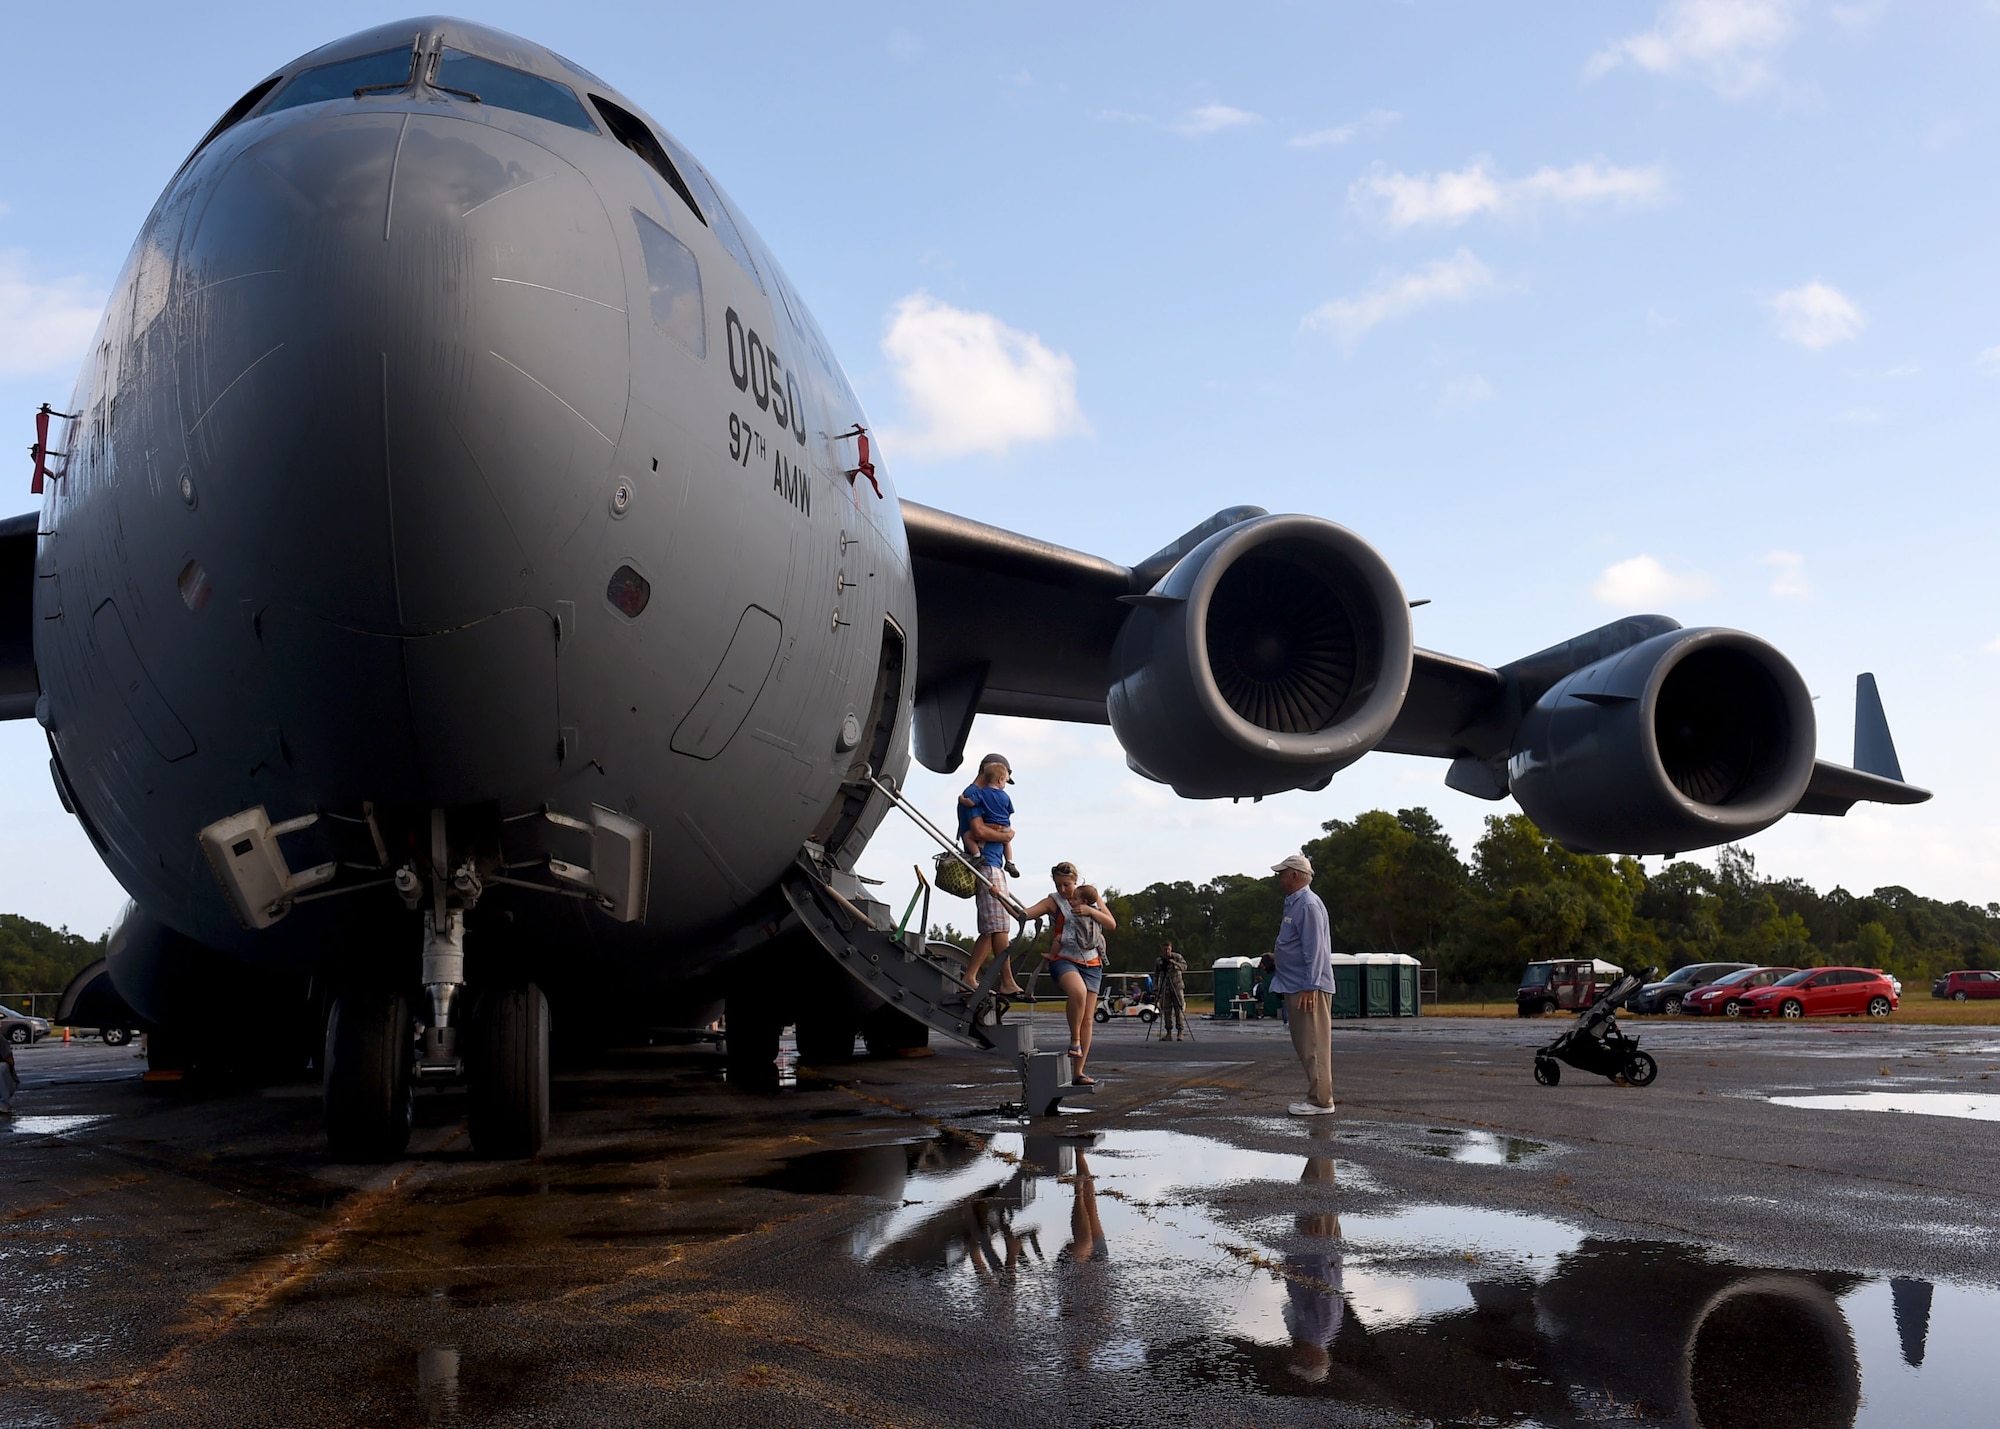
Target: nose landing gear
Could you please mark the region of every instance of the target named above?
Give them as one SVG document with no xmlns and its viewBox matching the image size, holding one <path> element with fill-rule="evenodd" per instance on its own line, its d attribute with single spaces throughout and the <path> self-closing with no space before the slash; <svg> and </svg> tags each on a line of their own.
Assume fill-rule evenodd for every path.
<svg viewBox="0 0 2000 1429">
<path fill-rule="evenodd" d="M 418 980 L 426 1006 L 420 1017 L 410 993 L 359 988 L 339 994 L 329 1019 L 323 1068 L 325 1121 L 331 1155 L 340 1160 L 389 1160 L 404 1153 L 414 1122 L 414 1093 L 417 1085 L 465 1085 L 471 1141 L 478 1155 L 497 1158 L 531 1157 L 539 1151 L 548 1133 L 549 1013 L 546 997 L 534 983 L 497 981 L 491 986 L 469 987 L 466 970 L 466 918 L 483 891 L 478 861 L 470 856 L 453 863 L 444 810 L 432 811 L 428 870 L 411 859 L 390 880 L 412 913 L 422 906 L 422 946 Z"/>
<path fill-rule="evenodd" d="M 408 1001 L 400 992 L 356 990 L 344 991 L 334 1002 L 327 1028 L 323 1064 L 323 1108 L 330 1155 L 339 1161 L 379 1161 L 395 1159 L 406 1149 L 413 1123 L 413 1023 Z"/>
</svg>

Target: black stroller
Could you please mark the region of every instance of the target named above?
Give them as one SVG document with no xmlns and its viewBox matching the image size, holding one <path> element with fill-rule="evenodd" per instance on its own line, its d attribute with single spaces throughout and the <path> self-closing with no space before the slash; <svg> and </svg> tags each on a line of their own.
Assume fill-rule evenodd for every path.
<svg viewBox="0 0 2000 1429">
<path fill-rule="evenodd" d="M 1643 985 L 1639 976 L 1625 975 L 1578 1015 L 1575 1024 L 1535 1054 L 1534 1075 L 1537 1082 L 1548 1087 L 1559 1084 L 1562 1064 L 1639 1087 L 1651 1084 L 1658 1074 L 1655 1058 L 1637 1049 L 1638 1037 L 1627 1036 L 1618 1024 L 1615 1010 Z"/>
</svg>

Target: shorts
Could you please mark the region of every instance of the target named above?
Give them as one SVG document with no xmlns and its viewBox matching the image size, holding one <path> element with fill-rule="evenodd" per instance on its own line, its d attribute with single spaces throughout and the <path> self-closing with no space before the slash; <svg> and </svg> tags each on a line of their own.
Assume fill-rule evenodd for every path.
<svg viewBox="0 0 2000 1429">
<path fill-rule="evenodd" d="M 1104 968 L 1101 961 L 1096 964 L 1086 965 L 1067 958 L 1059 958 L 1052 961 L 1050 971 L 1059 986 L 1061 977 L 1064 973 L 1072 971 L 1081 976 L 1086 990 L 1094 994 L 1100 992 Z"/>
<path fill-rule="evenodd" d="M 1014 926 L 1012 916 L 996 894 L 1005 894 L 1008 890 L 1007 876 L 1003 868 L 983 865 L 980 870 L 986 880 L 975 892 L 977 916 L 977 933 L 982 936 L 995 933 L 1012 933 Z"/>
</svg>

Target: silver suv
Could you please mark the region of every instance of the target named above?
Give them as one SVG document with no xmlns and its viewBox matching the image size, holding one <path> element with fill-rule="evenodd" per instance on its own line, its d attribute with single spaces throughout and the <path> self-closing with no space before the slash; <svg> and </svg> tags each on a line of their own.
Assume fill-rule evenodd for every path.
<svg viewBox="0 0 2000 1429">
<path fill-rule="evenodd" d="M 17 1046 L 30 1044 L 47 1036 L 51 1030 L 51 1023 L 46 1019 L 32 1016 L 0 1006 L 0 1035 L 4 1035 L 7 1041 Z"/>
</svg>

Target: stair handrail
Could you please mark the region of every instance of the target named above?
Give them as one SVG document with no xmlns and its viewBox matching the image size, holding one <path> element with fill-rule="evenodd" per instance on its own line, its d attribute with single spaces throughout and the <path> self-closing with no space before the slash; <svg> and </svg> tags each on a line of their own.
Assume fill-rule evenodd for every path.
<svg viewBox="0 0 2000 1429">
<path fill-rule="evenodd" d="M 868 776 L 869 782 L 934 840 L 949 855 L 970 871 L 982 883 L 987 882 L 983 870 L 971 862 L 954 840 L 945 834 L 899 792 L 895 786 L 871 771 Z M 1017 921 L 1017 936 L 1025 932 L 1027 921 L 1025 907 L 1008 892 L 988 889 Z"/>
</svg>

